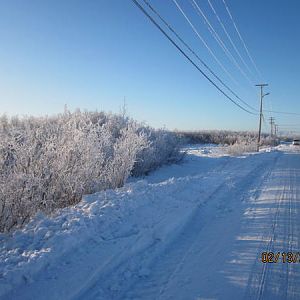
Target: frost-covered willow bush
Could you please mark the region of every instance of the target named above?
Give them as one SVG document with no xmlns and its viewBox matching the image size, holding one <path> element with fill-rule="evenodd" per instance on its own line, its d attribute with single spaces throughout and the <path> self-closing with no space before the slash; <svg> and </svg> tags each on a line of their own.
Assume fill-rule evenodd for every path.
<svg viewBox="0 0 300 300">
<path fill-rule="evenodd" d="M 155 169 L 163 164 L 170 163 L 180 160 L 185 153 L 179 151 L 182 144 L 182 142 L 178 136 L 174 133 L 162 129 L 154 130 L 148 127 L 143 129 L 147 134 L 149 146 L 140 151 L 137 156 L 137 160 L 133 170 L 133 175 L 137 176 L 145 174 Z"/>
<path fill-rule="evenodd" d="M 237 141 L 237 142 L 231 145 L 229 145 L 225 148 L 225 152 L 228 154 L 233 155 L 241 155 L 245 153 L 253 152 L 257 151 L 257 143 L 253 142 Z"/>
<path fill-rule="evenodd" d="M 83 194 L 91 193 L 109 188 L 121 187 L 132 173 L 140 175 L 179 157 L 178 142 L 172 133 L 162 130 L 157 130 L 141 125 L 125 116 L 108 114 L 101 112 L 82 112 L 78 110 L 72 113 L 67 110 L 62 114 L 52 117 L 42 117 L 8 118 L 4 116 L 0 117 L 0 232 L 6 231 L 23 225 L 38 211 L 50 213 L 57 209 L 79 202 Z"/>
</svg>

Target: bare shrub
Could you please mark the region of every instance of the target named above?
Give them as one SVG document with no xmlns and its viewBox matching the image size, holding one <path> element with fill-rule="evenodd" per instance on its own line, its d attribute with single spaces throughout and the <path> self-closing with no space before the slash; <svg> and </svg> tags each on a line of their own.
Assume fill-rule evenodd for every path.
<svg viewBox="0 0 300 300">
<path fill-rule="evenodd" d="M 132 173 L 136 176 L 146 174 L 155 169 L 163 164 L 175 162 L 181 160 L 184 154 L 180 150 L 182 143 L 181 139 L 174 133 L 171 133 L 163 129 L 154 130 L 148 127 L 146 132 L 148 136 L 149 146 L 144 149 L 138 153 L 137 160 Z"/>
<path fill-rule="evenodd" d="M 227 154 L 234 155 L 241 155 L 245 153 L 254 152 L 257 150 L 257 143 L 241 141 L 242 142 L 237 142 L 231 145 L 227 145 L 229 146 L 225 147 L 225 151 Z"/>
<path fill-rule="evenodd" d="M 42 211 L 48 214 L 59 208 L 78 203 L 83 194 L 91 193 L 109 188 L 121 187 L 132 173 L 140 175 L 174 159 L 179 152 L 178 145 L 173 134 L 166 131 L 155 130 L 137 123 L 123 115 L 114 115 L 101 112 L 82 112 L 78 110 L 72 113 L 66 109 L 63 114 L 52 117 L 42 117 L 8 118 L 4 116 L 0 116 L 0 231 L 7 231 L 23 225 L 38 211 Z"/>
</svg>

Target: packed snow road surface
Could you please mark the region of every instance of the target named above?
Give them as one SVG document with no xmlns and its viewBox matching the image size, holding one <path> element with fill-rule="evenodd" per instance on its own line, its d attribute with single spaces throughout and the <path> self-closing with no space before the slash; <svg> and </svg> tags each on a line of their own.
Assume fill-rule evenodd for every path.
<svg viewBox="0 0 300 300">
<path fill-rule="evenodd" d="M 129 183 L 124 188 L 88 196 L 74 208 L 67 208 L 50 218 L 40 215 L 24 228 L 10 235 L 0 235 L 0 299 L 183 299 L 300 299 L 300 253 L 298 259 L 300 231 L 300 154 L 295 146 L 281 146 L 274 150 L 237 157 L 224 156 L 221 148 L 197 146 L 189 149 L 187 157 L 182 164 L 165 167 L 153 173 L 144 180 Z M 262 252 L 277 253 L 277 263 L 262 263 Z M 292 252 L 295 262 L 283 262 L 286 252 Z"/>
</svg>

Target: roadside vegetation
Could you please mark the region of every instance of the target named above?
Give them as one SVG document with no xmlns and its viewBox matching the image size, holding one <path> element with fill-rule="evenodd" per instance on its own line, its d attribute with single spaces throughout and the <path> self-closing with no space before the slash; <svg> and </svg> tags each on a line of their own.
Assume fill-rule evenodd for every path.
<svg viewBox="0 0 300 300">
<path fill-rule="evenodd" d="M 185 138 L 188 143 L 195 144 L 197 143 L 202 144 L 213 144 L 232 145 L 236 143 L 247 142 L 247 143 L 257 141 L 257 133 L 249 131 L 238 131 L 216 130 L 205 130 L 201 131 L 181 131 L 177 133 L 181 138 Z M 268 135 L 263 134 L 261 139 L 267 139 Z"/>
<path fill-rule="evenodd" d="M 173 133 L 160 129 L 155 129 L 135 121 L 123 114 L 115 115 L 102 112 L 83 112 L 79 110 L 71 112 L 66 109 L 64 113 L 49 117 L 15 117 L 9 118 L 4 115 L 0 117 L 0 232 L 6 232 L 19 227 L 26 223 L 39 211 L 49 214 L 60 208 L 76 204 L 81 200 L 83 194 L 88 194 L 107 189 L 122 187 L 130 175 L 139 176 L 145 174 L 164 164 L 178 161 L 183 156 L 180 152 L 180 142 L 178 136 Z"/>
<path fill-rule="evenodd" d="M 252 152 L 256 151 L 257 147 L 257 141 L 258 137 L 257 132 L 245 131 L 237 131 L 215 130 L 205 130 L 203 131 L 186 131 L 178 132 L 178 136 L 182 139 L 187 143 L 194 144 L 217 144 L 226 146 L 224 149 L 225 152 L 230 155 L 240 155 L 244 153 Z M 278 144 L 278 140 L 274 138 L 270 138 L 270 136 L 266 134 L 262 134 L 260 146 L 273 146 Z"/>
</svg>

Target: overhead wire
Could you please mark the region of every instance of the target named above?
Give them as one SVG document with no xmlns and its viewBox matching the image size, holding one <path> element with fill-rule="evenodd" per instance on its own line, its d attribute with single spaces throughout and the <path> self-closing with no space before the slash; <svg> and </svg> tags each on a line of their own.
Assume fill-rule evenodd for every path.
<svg viewBox="0 0 300 300">
<path fill-rule="evenodd" d="M 195 68 L 222 94 L 230 101 L 235 105 L 244 111 L 252 115 L 256 115 L 256 114 L 248 110 L 234 100 L 225 92 L 207 75 L 181 48 L 165 31 L 154 19 L 144 8 L 137 0 L 132 0 L 132 1 L 143 13 L 159 30 L 172 44 Z"/>
<path fill-rule="evenodd" d="M 211 55 L 217 63 L 222 69 L 237 86 L 238 84 L 238 83 L 225 67 L 216 56 L 205 40 L 200 34 L 191 21 L 185 13 L 182 8 L 178 3 L 176 0 L 172 0 L 174 4 L 175 4 L 177 8 L 189 24 L 192 29 L 197 36 L 207 49 Z"/>
<path fill-rule="evenodd" d="M 300 113 L 288 112 L 277 111 L 271 110 L 273 111 L 269 110 L 263 110 L 266 112 L 278 114 L 282 114 L 293 115 L 300 115 Z"/>
<path fill-rule="evenodd" d="M 253 88 L 254 88 L 254 84 L 249 77 L 244 71 L 239 64 L 225 44 L 222 39 L 216 31 L 206 16 L 204 12 L 200 7 L 195 0 L 190 0 L 190 1 L 198 16 L 203 18 L 208 30 L 221 48 L 228 58 L 232 63 L 241 73 L 251 86 Z"/>
<path fill-rule="evenodd" d="M 300 132 L 300 130 L 282 130 L 281 133 L 287 133 L 288 134 L 295 133 L 299 134 Z"/>
<path fill-rule="evenodd" d="M 264 114 L 262 114 L 262 118 L 264 126 L 266 131 L 268 131 L 268 126 L 265 119 Z"/>
<path fill-rule="evenodd" d="M 216 17 L 224 32 L 231 44 L 237 54 L 244 65 L 247 69 L 250 74 L 253 75 L 253 74 L 250 68 L 240 53 L 227 30 L 224 24 L 218 14 L 216 10 L 212 4 L 213 3 L 209 0 L 207 0 L 210 7 Z"/>
<path fill-rule="evenodd" d="M 263 110 L 263 112 L 267 115 L 268 119 L 272 118 L 272 114 L 269 112 L 272 111 L 271 102 L 266 100 L 264 100 L 268 102 L 268 105 L 270 109 L 269 111 L 267 110 Z M 269 99 L 268 97 L 267 99 Z"/>
<path fill-rule="evenodd" d="M 280 124 L 280 127 L 294 127 L 294 128 L 299 126 L 300 128 L 300 124 Z"/>
<path fill-rule="evenodd" d="M 267 98 L 267 100 L 266 100 L 269 106 L 269 113 L 270 119 L 272 117 L 272 113 L 271 112 L 273 111 L 272 100 L 272 96 L 271 98 Z"/>
<path fill-rule="evenodd" d="M 256 112 L 257 112 L 257 109 L 256 109 L 238 96 L 218 75 L 205 63 L 203 59 L 201 59 L 197 53 L 191 48 L 175 30 L 170 24 L 170 23 L 165 20 L 161 15 L 147 0 L 143 0 L 143 1 L 147 6 L 169 29 L 184 46 L 198 59 L 201 63 L 218 81 L 229 91 L 241 102 L 249 108 Z"/>
<path fill-rule="evenodd" d="M 260 77 L 262 77 L 261 73 L 258 68 L 248 49 L 244 40 L 241 35 L 236 23 L 231 13 L 227 4 L 226 4 L 225 0 L 222 0 L 228 14 L 238 35 L 241 42 L 244 47 L 245 50 L 249 58 L 257 73 Z"/>
</svg>

